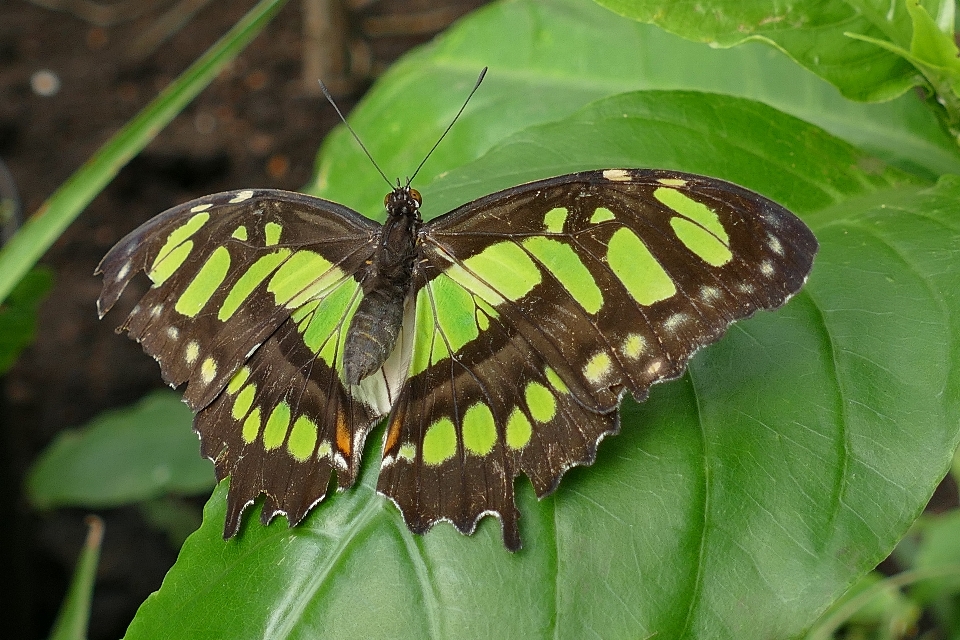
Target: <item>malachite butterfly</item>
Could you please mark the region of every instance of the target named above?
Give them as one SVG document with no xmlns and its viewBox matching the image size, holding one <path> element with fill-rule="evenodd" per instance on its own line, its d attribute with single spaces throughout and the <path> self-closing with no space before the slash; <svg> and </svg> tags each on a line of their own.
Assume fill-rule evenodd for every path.
<svg viewBox="0 0 960 640">
<path fill-rule="evenodd" d="M 478 199 L 423 224 L 418 192 L 399 183 L 386 198 L 387 220 L 383 226 L 340 204 L 293 192 L 249 189 L 210 195 L 169 209 L 125 236 L 100 262 L 105 284 L 98 302 L 100 317 L 110 310 L 134 275 L 143 270 L 153 283 L 121 327 L 159 362 L 164 379 L 173 387 L 186 383 L 184 400 L 194 412 L 203 454 L 213 460 L 219 480 L 231 476 L 224 537 L 237 534 L 243 510 L 263 494 L 262 522 L 284 513 L 292 527 L 325 497 L 333 472 L 340 490 L 355 483 L 366 435 L 387 415 L 378 490 L 397 504 L 410 530 L 419 534 L 445 519 L 465 534 L 472 533 L 482 515 L 493 514 L 501 520 L 504 544 L 510 551 L 520 548 L 514 478 L 525 473 L 541 498 L 554 490 L 567 468 L 593 463 L 599 440 L 618 431 L 620 402 L 626 392 L 642 402 L 653 383 L 678 377 L 698 348 L 716 341 L 733 321 L 782 305 L 804 285 L 819 246 L 813 234 L 795 215 L 769 199 L 723 180 L 668 170 L 606 169 L 569 174 L 518 186 Z"/>
</svg>

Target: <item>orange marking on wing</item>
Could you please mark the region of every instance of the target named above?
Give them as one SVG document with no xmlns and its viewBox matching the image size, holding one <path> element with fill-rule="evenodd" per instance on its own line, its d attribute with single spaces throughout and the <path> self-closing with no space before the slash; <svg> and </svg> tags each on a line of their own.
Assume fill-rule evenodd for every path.
<svg viewBox="0 0 960 640">
<path fill-rule="evenodd" d="M 350 432 L 342 409 L 338 408 L 336 419 L 336 440 L 338 449 L 343 453 L 345 457 L 350 457 L 351 453 L 352 443 Z"/>
<path fill-rule="evenodd" d="M 402 411 L 397 411 L 390 423 L 383 452 L 384 457 L 393 450 L 399 440 L 404 415 Z"/>
</svg>

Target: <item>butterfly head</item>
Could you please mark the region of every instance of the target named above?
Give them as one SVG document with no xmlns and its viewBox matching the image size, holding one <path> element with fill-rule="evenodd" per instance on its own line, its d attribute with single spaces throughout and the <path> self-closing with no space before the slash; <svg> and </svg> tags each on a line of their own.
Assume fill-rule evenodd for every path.
<svg viewBox="0 0 960 640">
<path fill-rule="evenodd" d="M 420 218 L 419 210 L 422 200 L 420 193 L 409 186 L 398 186 L 390 192 L 384 197 L 384 203 L 389 217 L 407 217 L 419 222 Z"/>
</svg>

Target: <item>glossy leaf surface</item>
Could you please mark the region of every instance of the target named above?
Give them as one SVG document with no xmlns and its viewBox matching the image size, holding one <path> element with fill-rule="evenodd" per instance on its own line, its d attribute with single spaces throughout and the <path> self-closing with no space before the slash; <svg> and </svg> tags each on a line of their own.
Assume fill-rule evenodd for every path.
<svg viewBox="0 0 960 640">
<path fill-rule="evenodd" d="M 767 41 L 784 50 L 801 64 L 837 86 L 845 96 L 859 100 L 879 101 L 895 98 L 922 81 L 912 65 L 896 54 L 870 43 L 851 38 L 846 34 L 851 33 L 897 42 L 910 42 L 912 22 L 904 2 L 887 2 L 879 0 L 849 0 L 827 3 L 810 0 L 792 0 L 780 3 L 715 0 L 705 3 L 663 3 L 652 0 L 602 0 L 602 4 L 621 14 L 645 22 L 653 22 L 672 32 L 690 39 L 727 47 L 750 40 Z M 931 0 L 923 3 L 937 16 L 940 2 Z M 952 17 L 950 10 L 943 18 Z"/>
<path fill-rule="evenodd" d="M 170 493 L 185 495 L 202 494 L 215 484 L 212 464 L 199 456 L 199 441 L 190 428 L 192 415 L 177 393 L 166 391 L 152 394 L 134 406 L 103 414 L 80 429 L 64 431 L 34 464 L 27 481 L 27 490 L 31 501 L 37 508 L 52 508 L 60 506 L 111 507 L 160 497 Z"/>
<path fill-rule="evenodd" d="M 592 631 L 611 638 L 638 636 L 784 637 L 797 634 L 859 574 L 881 560 L 920 510 L 947 466 L 958 437 L 958 388 L 951 363 L 958 356 L 956 278 L 947 266 L 960 251 L 954 222 L 960 186 L 950 180 L 932 188 L 871 164 L 854 149 L 771 109 L 735 99 L 691 93 L 638 94 L 598 102 L 563 122 L 521 132 L 463 171 L 484 180 L 514 180 L 517 166 L 549 173 L 566 166 L 554 153 L 591 122 L 593 145 L 570 162 L 602 161 L 612 166 L 634 166 L 648 161 L 740 180 L 801 213 L 817 232 L 823 246 L 808 287 L 784 309 L 737 324 L 724 340 L 695 357 L 689 376 L 655 388 L 648 403 L 624 403 L 622 435 L 603 441 L 595 465 L 568 473 L 556 494 L 538 503 L 525 481 L 518 486 L 525 549 L 513 556 L 502 551 L 497 523 L 487 519 L 470 539 L 441 524 L 423 538 L 409 534 L 392 505 L 374 493 L 377 445 L 369 445 L 360 486 L 325 502 L 292 531 L 280 518 L 266 529 L 250 519 L 236 540 L 221 541 L 225 486 L 213 494 L 201 530 L 189 539 L 161 591 L 144 604 L 127 637 L 153 637 L 156 631 L 194 637 L 410 636 L 580 637 Z M 423 191 L 426 202 L 456 198 L 443 186 L 454 174 Z M 645 140 L 641 151 L 623 140 Z M 543 168 L 528 166 L 539 152 Z"/>
</svg>

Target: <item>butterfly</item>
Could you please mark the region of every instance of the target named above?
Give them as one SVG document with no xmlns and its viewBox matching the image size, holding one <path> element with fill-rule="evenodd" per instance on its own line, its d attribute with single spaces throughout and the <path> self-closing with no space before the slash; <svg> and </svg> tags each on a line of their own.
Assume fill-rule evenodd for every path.
<svg viewBox="0 0 960 640">
<path fill-rule="evenodd" d="M 813 234 L 794 214 L 765 197 L 722 180 L 669 170 L 609 169 L 576 173 L 524 184 L 477 199 L 424 224 L 421 194 L 409 185 L 480 87 L 486 67 L 455 117 L 405 185 L 398 181 L 384 199 L 386 220 L 383 226 L 338 203 L 288 191 L 245 189 L 206 196 L 165 211 L 128 234 L 107 253 L 94 273 L 105 275 L 97 310 L 101 318 L 112 308 L 134 275 L 144 271 L 153 284 L 117 331 L 125 331 L 159 362 L 164 380 L 174 388 L 185 383 L 184 400 L 193 411 L 202 454 L 214 462 L 218 480 L 230 477 L 224 538 L 237 534 L 244 510 L 263 494 L 262 523 L 282 513 L 294 527 L 324 498 L 334 473 L 339 490 L 355 484 L 367 434 L 387 415 L 378 491 L 395 502 L 411 532 L 422 533 L 443 519 L 470 535 L 483 515 L 499 517 L 506 549 L 521 548 L 513 479 L 525 473 L 540 498 L 554 491 L 567 468 L 592 464 L 600 439 L 619 431 L 619 404 L 627 392 L 641 402 L 653 383 L 681 376 L 691 355 L 719 338 L 733 321 L 782 305 L 804 285 L 819 246 Z M 321 82 L 324 94 L 381 175 L 388 182 Z"/>
<path fill-rule="evenodd" d="M 263 494 L 262 522 L 284 513 L 293 527 L 325 496 L 334 472 L 339 490 L 355 483 L 367 433 L 387 416 L 377 490 L 395 502 L 411 532 L 422 533 L 443 519 L 468 535 L 487 513 L 500 518 L 505 547 L 521 548 L 513 479 L 524 473 L 540 498 L 554 491 L 567 468 L 593 463 L 599 440 L 618 431 L 618 406 L 627 392 L 641 402 L 653 383 L 678 377 L 696 350 L 717 340 L 733 321 L 782 305 L 805 284 L 819 246 L 812 232 L 791 212 L 761 195 L 721 180 L 666 169 L 604 169 L 570 174 L 517 186 L 476 200 L 427 222 L 421 221 L 419 192 L 399 182 L 385 198 L 386 222 L 381 225 L 340 204 L 293 192 L 249 189 L 209 195 L 165 211 L 130 233 L 108 252 L 97 269 L 105 278 L 97 309 L 103 318 L 138 271 L 144 271 L 153 284 L 120 327 L 159 362 L 164 380 L 175 387 L 185 383 L 184 400 L 194 412 L 203 454 L 214 462 L 218 478 L 230 477 L 224 538 L 237 534 L 243 510 Z"/>
</svg>

